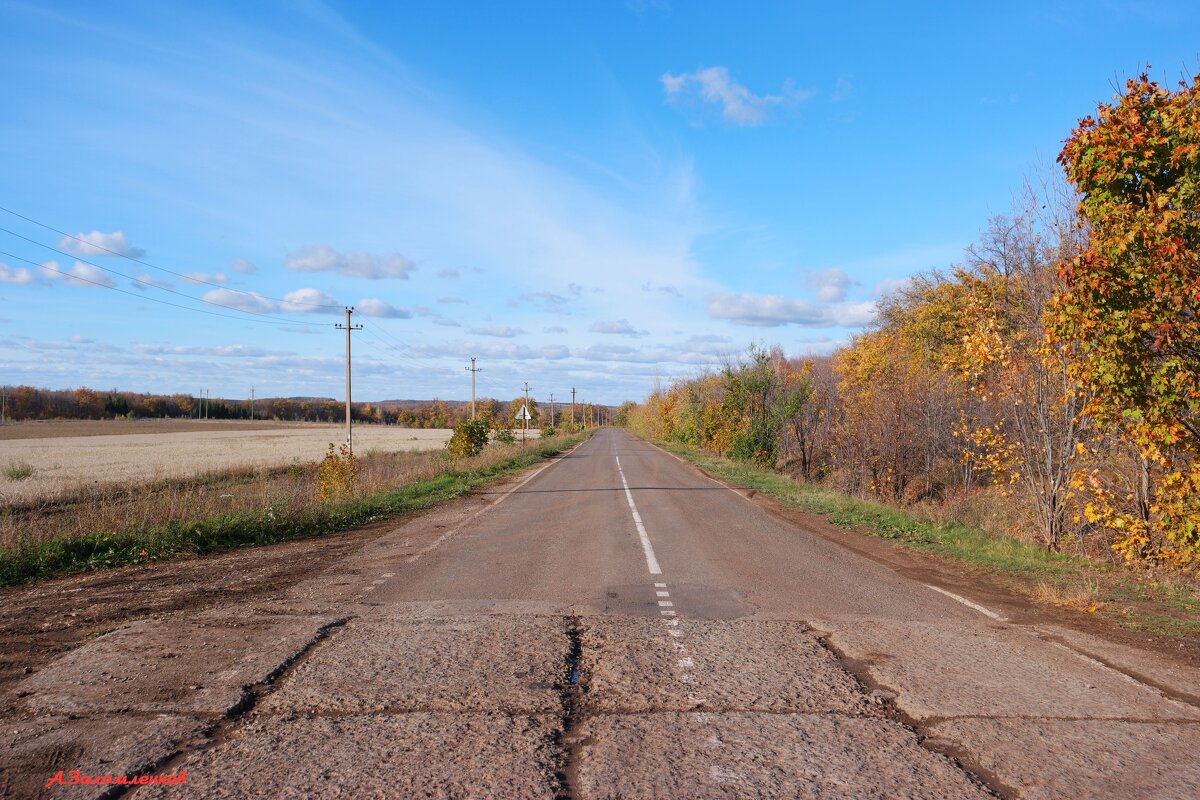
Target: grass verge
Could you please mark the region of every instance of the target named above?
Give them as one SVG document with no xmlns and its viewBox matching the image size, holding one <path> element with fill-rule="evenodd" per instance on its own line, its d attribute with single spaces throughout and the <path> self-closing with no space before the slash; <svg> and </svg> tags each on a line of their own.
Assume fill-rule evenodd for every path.
<svg viewBox="0 0 1200 800">
<path fill-rule="evenodd" d="M 1107 618 L 1126 628 L 1183 637 L 1200 637 L 1200 589 L 1193 580 L 1163 572 L 1132 573 L 1130 569 L 1096 562 L 1080 556 L 1051 552 L 1007 536 L 995 535 L 958 523 L 943 524 L 924 520 L 897 508 L 849 496 L 798 481 L 756 465 L 731 461 L 674 443 L 653 442 L 719 479 L 759 492 L 792 507 L 824 517 L 830 524 L 886 539 L 990 573 L 1010 577 L 1017 588 L 1037 602 Z"/>
<path fill-rule="evenodd" d="M 13 586 L 76 571 L 108 568 L 164 559 L 184 554 L 201 554 L 231 548 L 272 544 L 339 531 L 423 509 L 460 496 L 495 479 L 562 452 L 585 440 L 591 433 L 549 439 L 492 465 L 466 470 L 448 470 L 435 477 L 368 494 L 318 506 L 295 509 L 269 507 L 184 522 L 175 521 L 143 529 L 101 531 L 80 535 L 19 539 L 14 546 L 0 550 L 0 586 Z"/>
</svg>

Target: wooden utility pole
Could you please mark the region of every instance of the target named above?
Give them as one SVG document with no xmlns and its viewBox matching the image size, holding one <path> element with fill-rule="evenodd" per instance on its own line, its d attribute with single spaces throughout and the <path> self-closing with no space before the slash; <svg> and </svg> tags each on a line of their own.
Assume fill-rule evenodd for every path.
<svg viewBox="0 0 1200 800">
<path fill-rule="evenodd" d="M 470 367 L 463 368 L 471 373 L 471 418 L 475 420 L 476 414 L 476 378 L 475 374 L 479 371 L 482 371 L 482 368 L 475 368 L 476 358 L 472 357 Z"/>
<path fill-rule="evenodd" d="M 364 326 L 352 324 L 353 307 L 345 307 L 346 320 L 345 325 L 339 324 L 334 325 L 338 329 L 346 331 L 345 349 L 346 353 L 345 379 L 346 389 L 346 445 L 349 452 L 353 454 L 352 433 L 352 395 L 351 362 L 351 333 L 355 330 L 362 330 Z"/>
<path fill-rule="evenodd" d="M 251 390 L 250 407 L 250 418 L 252 422 L 255 417 L 254 412 L 255 390 L 253 385 Z"/>
<path fill-rule="evenodd" d="M 555 408 L 554 404 L 555 400 L 553 393 L 549 394 L 549 399 L 551 406 L 551 417 L 550 426 L 553 430 L 554 426 Z"/>
<path fill-rule="evenodd" d="M 571 426 L 573 427 L 575 423 L 575 417 L 576 389 L 573 387 L 571 390 L 572 399 L 571 404 Z"/>
</svg>

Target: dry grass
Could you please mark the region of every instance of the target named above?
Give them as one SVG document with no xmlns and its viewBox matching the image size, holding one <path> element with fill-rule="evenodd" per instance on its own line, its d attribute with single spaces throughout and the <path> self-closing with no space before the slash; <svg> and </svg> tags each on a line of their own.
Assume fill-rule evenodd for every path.
<svg viewBox="0 0 1200 800">
<path fill-rule="evenodd" d="M 1032 597 L 1039 602 L 1064 608 L 1093 613 L 1103 606 L 1099 599 L 1102 592 L 1100 585 L 1096 580 L 1081 580 L 1065 583 L 1042 580 L 1038 582 L 1031 592 Z"/>
<path fill-rule="evenodd" d="M 181 479 L 204 473 L 245 470 L 254 471 L 319 460 L 330 442 L 339 443 L 345 438 L 341 426 L 291 426 L 262 429 L 215 430 L 99 436 L 55 437 L 0 440 L 0 464 L 21 463 L 33 468 L 33 478 L 12 480 L 0 473 L 0 506 L 20 506 L 90 493 L 111 494 L 138 485 L 170 478 Z M 392 426 L 361 426 L 355 429 L 356 452 L 390 452 L 441 449 L 453 432 L 446 430 L 409 429 Z"/>
<path fill-rule="evenodd" d="M 190 477 L 150 481 L 118 487 L 107 484 L 89 484 L 24 503 L 12 504 L 0 514 L 0 549 L 15 547 L 19 539 L 35 541 L 58 537 L 78 537 L 102 531 L 150 530 L 169 523 L 187 523 L 232 514 L 255 512 L 284 515 L 320 507 L 316 486 L 317 462 L 304 462 L 282 467 L 235 467 Z M 436 477 L 450 470 L 486 469 L 522 451 L 519 445 L 492 445 L 475 458 L 451 460 L 442 451 L 372 452 L 361 458 L 361 470 L 354 485 L 353 496 L 367 496 Z"/>
</svg>

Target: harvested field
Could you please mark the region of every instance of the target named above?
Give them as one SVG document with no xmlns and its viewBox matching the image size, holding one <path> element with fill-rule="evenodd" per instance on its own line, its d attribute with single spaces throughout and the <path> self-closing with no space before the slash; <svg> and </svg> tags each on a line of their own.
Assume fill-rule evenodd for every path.
<svg viewBox="0 0 1200 800">
<path fill-rule="evenodd" d="M 166 478 L 177 478 L 238 468 L 265 468 L 312 462 L 321 459 L 330 443 L 340 444 L 344 434 L 342 426 L 261 424 L 261 429 L 253 423 L 225 423 L 239 426 L 234 429 L 205 429 L 166 433 L 131 433 L 124 435 L 82 435 L 0 440 L 0 503 L 13 504 L 110 486 L 127 488 Z M 355 429 L 355 449 L 357 453 L 435 450 L 444 446 L 452 431 L 363 425 Z M 13 465 L 32 467 L 31 474 L 15 481 L 10 475 Z M 99 423 L 135 426 L 139 423 Z"/>
<path fill-rule="evenodd" d="M 129 420 L 124 419 L 108 420 L 43 420 L 10 422 L 0 425 L 0 440 L 119 435 L 205 431 L 234 431 L 327 428 L 332 427 L 327 423 L 233 420 L 163 419 L 153 418 Z"/>
</svg>

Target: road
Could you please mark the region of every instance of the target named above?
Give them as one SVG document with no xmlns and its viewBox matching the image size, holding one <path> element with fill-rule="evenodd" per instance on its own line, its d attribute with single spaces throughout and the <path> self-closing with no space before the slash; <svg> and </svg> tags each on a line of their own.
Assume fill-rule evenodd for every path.
<svg viewBox="0 0 1200 800">
<path fill-rule="evenodd" d="M 18 681 L 5 703 L 0 789 L 12 797 L 71 768 L 93 775 L 186 772 L 186 785 L 142 786 L 116 797 L 579 797 L 583 798 L 836 797 L 1197 797 L 1200 785 L 1200 724 L 1196 671 L 1064 626 L 1024 622 L 1018 610 L 959 587 L 937 586 L 814 531 L 619 430 L 607 429 L 568 454 L 514 480 L 395 526 L 274 591 L 185 613 L 149 615 L 88 639 Z M 46 796 L 95 797 L 103 788 L 51 785 Z"/>
</svg>

